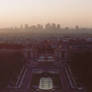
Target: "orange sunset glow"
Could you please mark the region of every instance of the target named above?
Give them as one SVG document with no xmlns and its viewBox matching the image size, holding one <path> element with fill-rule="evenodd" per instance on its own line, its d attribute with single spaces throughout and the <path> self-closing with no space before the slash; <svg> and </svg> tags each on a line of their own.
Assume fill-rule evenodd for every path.
<svg viewBox="0 0 92 92">
<path fill-rule="evenodd" d="M 31 25 L 34 24 L 45 24 L 49 22 L 52 22 L 59 23 L 63 26 L 72 26 L 79 25 L 85 27 L 92 27 L 92 0 L 0 0 L 0 27 L 17 26 L 18 26 L 22 24 L 26 24 L 26 23 Z"/>
</svg>

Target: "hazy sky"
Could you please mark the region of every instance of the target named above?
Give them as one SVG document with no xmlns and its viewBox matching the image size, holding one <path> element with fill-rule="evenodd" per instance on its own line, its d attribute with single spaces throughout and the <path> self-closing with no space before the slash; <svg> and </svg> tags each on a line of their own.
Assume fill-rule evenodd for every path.
<svg viewBox="0 0 92 92">
<path fill-rule="evenodd" d="M 92 27 L 92 0 L 0 0 L 0 27 L 14 26 L 22 24 L 26 24 L 26 23 L 31 25 L 33 24 L 37 24 L 42 23 L 40 24 L 45 24 L 49 22 L 53 23 L 51 22 L 59 23 L 63 26 L 73 26 L 78 25 L 88 27 Z"/>
</svg>

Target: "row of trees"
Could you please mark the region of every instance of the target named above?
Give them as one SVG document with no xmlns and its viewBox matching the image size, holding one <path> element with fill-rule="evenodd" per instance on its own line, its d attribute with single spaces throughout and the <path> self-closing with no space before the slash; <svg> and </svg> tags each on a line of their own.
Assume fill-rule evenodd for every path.
<svg viewBox="0 0 92 92">
<path fill-rule="evenodd" d="M 81 51 L 83 52 L 79 51 L 81 52 L 77 53 L 71 57 L 71 61 L 70 64 L 72 71 L 75 76 L 77 81 L 81 83 L 83 84 L 81 85 L 83 85 L 87 88 L 88 92 L 91 92 L 92 90 L 92 86 L 91 88 L 92 84 L 92 52 L 88 51 Z"/>
<path fill-rule="evenodd" d="M 8 52 L 7 51 L 5 52 L 0 53 L 0 88 L 6 87 L 11 81 L 12 83 L 17 81 L 16 80 L 20 72 L 20 71 L 22 68 L 25 62 L 22 54 L 18 52 L 12 52 L 14 53 Z"/>
</svg>

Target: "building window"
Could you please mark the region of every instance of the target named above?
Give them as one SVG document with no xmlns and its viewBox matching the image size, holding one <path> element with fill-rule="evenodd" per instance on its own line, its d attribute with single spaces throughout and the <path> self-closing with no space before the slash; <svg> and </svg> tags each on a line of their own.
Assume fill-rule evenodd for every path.
<svg viewBox="0 0 92 92">
<path fill-rule="evenodd" d="M 51 78 L 49 77 L 42 77 L 41 79 L 40 77 L 39 89 L 46 90 L 53 89 L 53 82 Z"/>
</svg>

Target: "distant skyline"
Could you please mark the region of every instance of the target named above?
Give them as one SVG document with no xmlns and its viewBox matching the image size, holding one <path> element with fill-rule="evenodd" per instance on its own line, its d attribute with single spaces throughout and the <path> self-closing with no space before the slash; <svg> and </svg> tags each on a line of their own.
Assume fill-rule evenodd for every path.
<svg viewBox="0 0 92 92">
<path fill-rule="evenodd" d="M 70 27 L 74 27 L 75 25 L 79 25 L 81 27 L 92 27 L 92 0 L 0 0 L 0 28 L 4 27 L 19 26 L 22 24 L 27 24 L 31 25 L 38 24 L 44 24 L 42 25 L 49 23 L 56 23 L 61 25 L 61 27 L 69 26 Z"/>
</svg>

